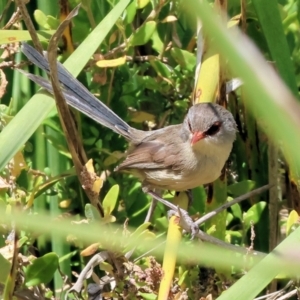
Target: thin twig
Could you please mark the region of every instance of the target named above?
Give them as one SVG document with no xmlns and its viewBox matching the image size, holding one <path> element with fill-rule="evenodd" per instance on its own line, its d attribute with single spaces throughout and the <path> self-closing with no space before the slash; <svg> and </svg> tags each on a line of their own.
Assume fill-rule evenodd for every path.
<svg viewBox="0 0 300 300">
<path fill-rule="evenodd" d="M 152 200 L 146 216 L 144 223 L 149 222 L 157 205 L 157 200 L 153 198 L 152 199 Z"/>
<path fill-rule="evenodd" d="M 25 5 L 25 1 L 21 0 L 16 0 L 17 5 L 19 8 L 23 18 L 23 20 L 26 25 L 27 29 L 29 32 L 32 39 L 32 41 L 36 49 L 41 53 L 42 53 L 43 49 L 40 42 L 37 34 L 33 24 L 26 7 Z"/>
<path fill-rule="evenodd" d="M 250 254 L 247 248 L 242 247 L 227 243 L 212 236 L 200 230 L 199 231 L 196 235 L 198 238 L 205 242 L 208 242 L 214 245 L 219 246 L 228 250 L 232 251 L 245 255 L 250 255 Z M 258 251 L 254 251 L 250 253 L 252 254 L 251 255 L 261 258 L 261 259 L 265 257 L 266 254 L 263 253 Z"/>
<path fill-rule="evenodd" d="M 269 293 L 269 294 L 258 297 L 253 300 L 273 299 L 276 299 L 278 295 L 279 296 L 285 293 L 286 290 L 293 285 L 293 281 L 291 279 L 286 285 L 285 287 L 278 291 L 272 292 L 274 293 Z"/>
<path fill-rule="evenodd" d="M 19 7 L 18 6 L 16 12 L 13 13 L 9 20 L 2 29 L 4 30 L 8 29 L 12 26 L 18 22 L 22 19 L 22 15 L 21 15 Z M 3 16 L 3 15 L 4 14 L 0 15 Z M 1 23 L 1 19 L 0 21 Z"/>
<path fill-rule="evenodd" d="M 261 187 L 247 193 L 234 199 L 231 201 L 227 202 L 221 206 L 214 210 L 208 213 L 199 219 L 195 222 L 198 225 L 200 225 L 217 214 L 226 209 L 230 207 L 235 204 L 245 200 L 253 196 L 255 196 L 269 189 L 270 189 L 271 186 L 270 185 L 266 185 Z"/>
<path fill-rule="evenodd" d="M 180 214 L 180 225 L 185 231 L 190 232 L 192 231 L 192 235 L 193 235 L 203 241 L 209 242 L 210 243 L 227 249 L 236 252 L 243 254 L 249 254 L 248 249 L 230 244 L 224 242 L 212 236 L 211 236 L 200 230 L 195 233 L 195 223 L 191 224 L 191 218 L 185 210 L 179 208 L 173 204 L 166 200 L 160 197 L 152 191 L 147 191 L 147 193 L 174 211 Z M 237 199 L 240 201 L 244 200 L 248 197 L 254 195 L 251 193 L 255 192 L 255 195 L 269 188 L 269 186 L 264 186 L 260 188 L 244 195 L 233 200 Z M 260 252 L 255 251 L 251 254 L 262 258 L 266 255 Z M 242 196 L 244 198 L 241 200 Z"/>
<path fill-rule="evenodd" d="M 277 300 L 284 300 L 289 299 L 293 296 L 297 294 L 298 290 L 296 289 L 295 289 L 291 291 L 281 297 L 276 299 Z"/>
</svg>

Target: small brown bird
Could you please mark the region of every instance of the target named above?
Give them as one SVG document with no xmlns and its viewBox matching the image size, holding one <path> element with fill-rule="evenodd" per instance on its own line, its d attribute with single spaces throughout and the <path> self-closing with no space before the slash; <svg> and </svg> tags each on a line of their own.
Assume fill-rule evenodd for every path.
<svg viewBox="0 0 300 300">
<path fill-rule="evenodd" d="M 58 62 L 58 75 L 64 95 L 68 104 L 98 122 L 126 138 L 132 145 L 125 160 L 115 170 L 127 170 L 140 178 L 144 187 L 150 190 L 155 188 L 179 191 L 183 191 L 194 188 L 200 185 L 212 182 L 218 178 L 232 148 L 236 135 L 236 124 L 231 113 L 220 105 L 209 103 L 196 104 L 190 108 L 182 124 L 174 125 L 152 131 L 143 131 L 132 128 L 92 94 Z M 28 44 L 23 43 L 22 50 L 29 60 L 42 69 L 49 73 L 49 67 L 47 59 Z M 26 73 L 26 76 L 53 94 L 51 83 L 41 77 Z"/>
</svg>

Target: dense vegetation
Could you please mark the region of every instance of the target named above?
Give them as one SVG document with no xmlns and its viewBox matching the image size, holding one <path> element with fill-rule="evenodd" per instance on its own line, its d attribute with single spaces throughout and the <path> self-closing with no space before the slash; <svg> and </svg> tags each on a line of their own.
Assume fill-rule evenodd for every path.
<svg viewBox="0 0 300 300">
<path fill-rule="evenodd" d="M 151 198 L 142 191 L 140 182 L 132 175 L 113 171 L 128 148 L 128 141 L 76 111 L 58 116 L 54 100 L 19 72 L 19 68 L 38 75 L 43 74 L 22 55 L 19 42 L 27 41 L 38 48 L 38 39 L 46 50 L 51 37 L 79 1 L 30 1 L 25 7 L 23 1 L 0 1 L 1 21 L 0 42 L 1 46 L 0 91 L 1 102 L 0 165 L 0 289 L 1 299 L 54 299 L 60 297 L 100 299 L 100 294 L 107 299 L 206 299 L 251 299 L 264 295 L 278 299 L 297 297 L 297 281 L 292 279 L 299 276 L 299 232 L 297 228 L 300 210 L 299 177 L 300 164 L 299 149 L 300 108 L 297 102 L 299 81 L 299 0 L 239 1 L 160 1 L 150 0 L 82 1 L 77 15 L 72 15 L 71 22 L 56 45 L 51 42 L 58 51 L 58 60 L 96 96 L 133 127 L 145 130 L 154 130 L 168 125 L 181 123 L 188 108 L 195 102 L 216 102 L 228 108 L 234 116 L 239 130 L 233 150 L 222 175 L 216 182 L 193 190 L 193 200 L 188 207 L 185 194 L 176 195 L 171 191 L 165 191 L 164 198 L 179 204 L 196 220 L 234 198 L 247 194 L 247 199 L 219 212 L 200 226 L 203 242 L 181 233 L 181 229 L 168 220 L 166 208 L 158 202 L 149 222 L 144 222 L 151 205 Z M 70 132 L 65 124 L 73 121 L 78 132 Z M 263 192 L 250 193 L 268 184 Z M 73 151 L 69 140 L 77 139 Z"/>
</svg>

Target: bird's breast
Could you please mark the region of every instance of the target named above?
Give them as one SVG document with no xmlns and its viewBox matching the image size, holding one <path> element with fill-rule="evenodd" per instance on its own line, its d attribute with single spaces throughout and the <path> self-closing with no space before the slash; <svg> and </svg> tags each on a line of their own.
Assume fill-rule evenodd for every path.
<svg viewBox="0 0 300 300">
<path fill-rule="evenodd" d="M 181 159 L 180 168 L 175 169 L 164 169 L 144 170 L 144 176 L 146 183 L 158 188 L 180 191 L 191 189 L 201 185 L 213 182 L 219 177 L 226 161 L 230 153 L 232 146 L 230 145 L 225 145 L 221 147 L 207 143 L 202 143 L 201 148 L 196 149 L 189 147 L 185 147 L 181 154 L 180 161 Z"/>
</svg>

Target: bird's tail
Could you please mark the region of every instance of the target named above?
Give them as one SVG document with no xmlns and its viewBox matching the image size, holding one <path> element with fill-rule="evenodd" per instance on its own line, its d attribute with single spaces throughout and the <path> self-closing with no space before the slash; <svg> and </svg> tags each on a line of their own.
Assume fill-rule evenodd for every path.
<svg viewBox="0 0 300 300">
<path fill-rule="evenodd" d="M 130 132 L 132 128 L 103 103 L 92 94 L 69 72 L 57 61 L 58 79 L 62 86 L 62 91 L 67 102 L 71 106 L 83 113 L 97 122 L 124 136 L 125 138 L 130 139 Z M 50 70 L 47 58 L 41 54 L 35 49 L 26 43 L 22 43 L 22 51 L 31 62 L 49 74 Z M 53 94 L 53 89 L 51 83 L 47 80 L 39 76 L 33 75 L 22 70 L 18 70 L 29 78 L 52 94 Z"/>
</svg>

